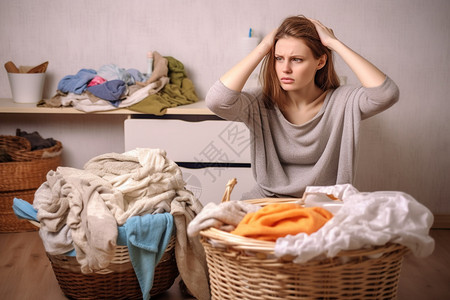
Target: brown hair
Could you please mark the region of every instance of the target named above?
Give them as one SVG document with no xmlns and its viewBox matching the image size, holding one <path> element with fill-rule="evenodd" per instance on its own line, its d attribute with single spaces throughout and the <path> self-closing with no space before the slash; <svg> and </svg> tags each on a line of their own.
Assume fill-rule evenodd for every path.
<svg viewBox="0 0 450 300">
<path fill-rule="evenodd" d="M 283 107 L 286 93 L 280 86 L 275 69 L 275 46 L 278 40 L 284 37 L 292 37 L 302 39 L 311 50 L 315 58 L 318 59 L 325 53 L 327 60 L 324 66 L 316 72 L 315 79 L 315 84 L 323 91 L 336 88 L 340 85 L 338 76 L 335 72 L 331 50 L 323 45 L 313 23 L 304 16 L 293 16 L 285 19 L 279 27 L 274 38 L 274 42 L 272 47 L 268 54 L 263 58 L 261 78 L 266 105 L 273 108 L 273 104 L 277 104 L 279 107 Z"/>
</svg>

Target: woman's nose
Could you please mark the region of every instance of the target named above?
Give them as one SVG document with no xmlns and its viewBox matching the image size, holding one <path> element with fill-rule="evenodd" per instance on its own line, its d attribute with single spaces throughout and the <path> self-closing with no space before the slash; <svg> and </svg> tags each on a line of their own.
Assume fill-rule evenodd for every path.
<svg viewBox="0 0 450 300">
<path fill-rule="evenodd" d="M 285 73 L 291 73 L 292 71 L 291 67 L 289 62 L 284 62 L 283 66 L 282 67 L 282 71 Z"/>
</svg>

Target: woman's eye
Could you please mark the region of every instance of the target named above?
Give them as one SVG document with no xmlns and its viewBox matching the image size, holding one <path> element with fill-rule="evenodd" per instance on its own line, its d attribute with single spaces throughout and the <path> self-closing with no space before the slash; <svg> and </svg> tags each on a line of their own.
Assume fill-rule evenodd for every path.
<svg viewBox="0 0 450 300">
<path fill-rule="evenodd" d="M 300 58 L 293 58 L 292 60 L 295 62 L 301 62 L 304 61 Z"/>
<path fill-rule="evenodd" d="M 281 61 L 284 59 L 281 57 L 275 57 L 275 60 L 277 61 Z"/>
</svg>

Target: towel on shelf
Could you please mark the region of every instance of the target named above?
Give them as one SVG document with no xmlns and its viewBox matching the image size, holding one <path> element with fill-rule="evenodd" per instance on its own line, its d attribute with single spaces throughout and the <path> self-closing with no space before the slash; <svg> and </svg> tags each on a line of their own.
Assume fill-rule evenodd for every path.
<svg viewBox="0 0 450 300">
<path fill-rule="evenodd" d="M 137 85 L 145 86 L 157 80 L 162 77 L 167 77 L 168 75 L 169 68 L 168 67 L 168 60 L 156 51 L 154 51 L 153 54 L 153 69 L 152 73 L 149 78 L 147 78 L 144 82 L 138 81 L 137 80 Z"/>
<path fill-rule="evenodd" d="M 123 80 L 126 85 L 131 85 L 135 84 L 135 81 L 133 76 L 126 70 L 114 64 L 105 64 L 100 67 L 97 71 L 97 75 L 103 78 L 107 81 L 121 80 L 122 82 Z"/>
<path fill-rule="evenodd" d="M 108 101 L 117 108 L 120 102 L 119 100 L 123 98 L 127 88 L 125 82 L 121 80 L 111 80 L 105 82 L 101 84 L 95 85 L 87 88 L 87 90 L 95 96 Z"/>
<path fill-rule="evenodd" d="M 198 97 L 195 91 L 195 88 L 193 83 L 187 76 L 184 69 L 184 65 L 179 61 L 172 57 L 165 57 L 168 67 L 168 71 L 167 75 L 170 79 L 170 82 L 164 86 L 162 90 L 156 94 L 150 95 L 143 99 L 139 102 L 130 106 L 129 109 L 135 111 L 147 113 L 151 113 L 157 115 L 161 115 L 165 113 L 167 108 L 193 103 L 198 101 Z M 155 71 L 154 71 L 147 83 L 154 77 Z"/>
<path fill-rule="evenodd" d="M 78 71 L 76 75 L 68 75 L 64 77 L 60 80 L 56 89 L 64 93 L 73 93 L 79 95 L 83 93 L 86 89 L 89 83 L 97 74 L 96 70 L 91 69 L 87 69 L 83 68 Z"/>
<path fill-rule="evenodd" d="M 66 94 L 58 91 L 51 99 L 44 99 L 39 102 L 37 106 L 52 107 L 61 107 L 73 106 L 75 109 L 86 112 L 107 111 L 116 109 L 116 107 L 112 106 L 109 101 L 97 97 L 88 91 L 86 91 L 79 95 L 72 93 L 68 93 Z M 120 101 L 118 108 L 125 108 L 136 103 L 137 103 L 149 95 L 155 94 L 161 90 L 165 84 L 169 82 L 169 77 L 162 77 L 146 86 L 137 88 L 136 85 L 128 86 L 129 94 L 128 96 Z"/>
<path fill-rule="evenodd" d="M 236 235 L 268 241 L 275 241 L 279 238 L 288 235 L 294 235 L 302 232 L 306 234 L 310 234 L 318 230 L 329 220 L 334 216 L 329 211 L 320 207 L 311 207 L 305 208 L 298 204 L 292 203 L 274 203 L 268 205 L 253 213 L 248 213 L 231 233 Z"/>
<path fill-rule="evenodd" d="M 163 213 L 161 214 L 147 214 L 143 216 L 134 216 L 128 219 L 124 226 L 127 236 L 127 243 L 129 255 L 134 269 L 140 285 L 144 300 L 150 299 L 150 293 L 153 283 L 155 268 L 165 251 L 172 235 L 173 223 L 173 216 L 169 213 Z"/>
</svg>

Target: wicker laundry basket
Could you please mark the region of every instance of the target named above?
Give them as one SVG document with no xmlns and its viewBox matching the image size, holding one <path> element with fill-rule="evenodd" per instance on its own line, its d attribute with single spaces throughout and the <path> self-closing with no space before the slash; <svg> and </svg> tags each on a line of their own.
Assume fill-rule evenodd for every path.
<svg viewBox="0 0 450 300">
<path fill-rule="evenodd" d="M 82 273 L 78 262 L 75 257 L 62 255 L 55 255 L 47 254 L 56 278 L 61 289 L 68 299 L 142 299 L 142 293 L 130 259 L 127 246 L 117 246 L 115 250 L 114 257 L 110 264 L 107 268 L 94 273 L 86 274 Z M 168 290 L 173 284 L 179 274 L 175 257 L 175 244 L 176 240 L 175 235 L 173 235 L 161 259 L 155 268 L 153 285 L 150 292 L 151 297 L 160 294 Z"/>
<path fill-rule="evenodd" d="M 203 246 L 206 254 L 211 286 L 212 299 L 284 299 L 395 299 L 397 291 L 403 257 L 409 251 L 404 246 L 396 244 L 389 244 L 372 248 L 348 251 L 341 251 L 336 257 L 315 259 L 303 264 L 292 263 L 292 258 L 279 258 L 274 256 L 275 243 L 242 237 L 214 228 L 210 228 L 201 232 Z M 247 202 L 263 205 L 278 203 L 277 199 L 261 199 Z M 222 201 L 227 201 L 234 185 L 230 181 Z M 293 199 L 285 199 L 281 202 L 294 202 Z"/>
<path fill-rule="evenodd" d="M 14 232 L 35 231 L 36 227 L 31 225 L 29 222 L 17 218 L 12 209 L 13 201 L 14 197 L 22 199 L 32 203 L 34 199 L 34 193 L 41 184 L 46 181 L 46 174 L 51 170 L 55 170 L 61 163 L 62 144 L 58 141 L 55 146 L 49 148 L 32 151 L 29 141 L 23 137 L 13 136 L 0 136 L 0 148 L 3 154 L 7 155 L 13 160 L 9 162 L 0 163 L 0 232 Z"/>
</svg>

